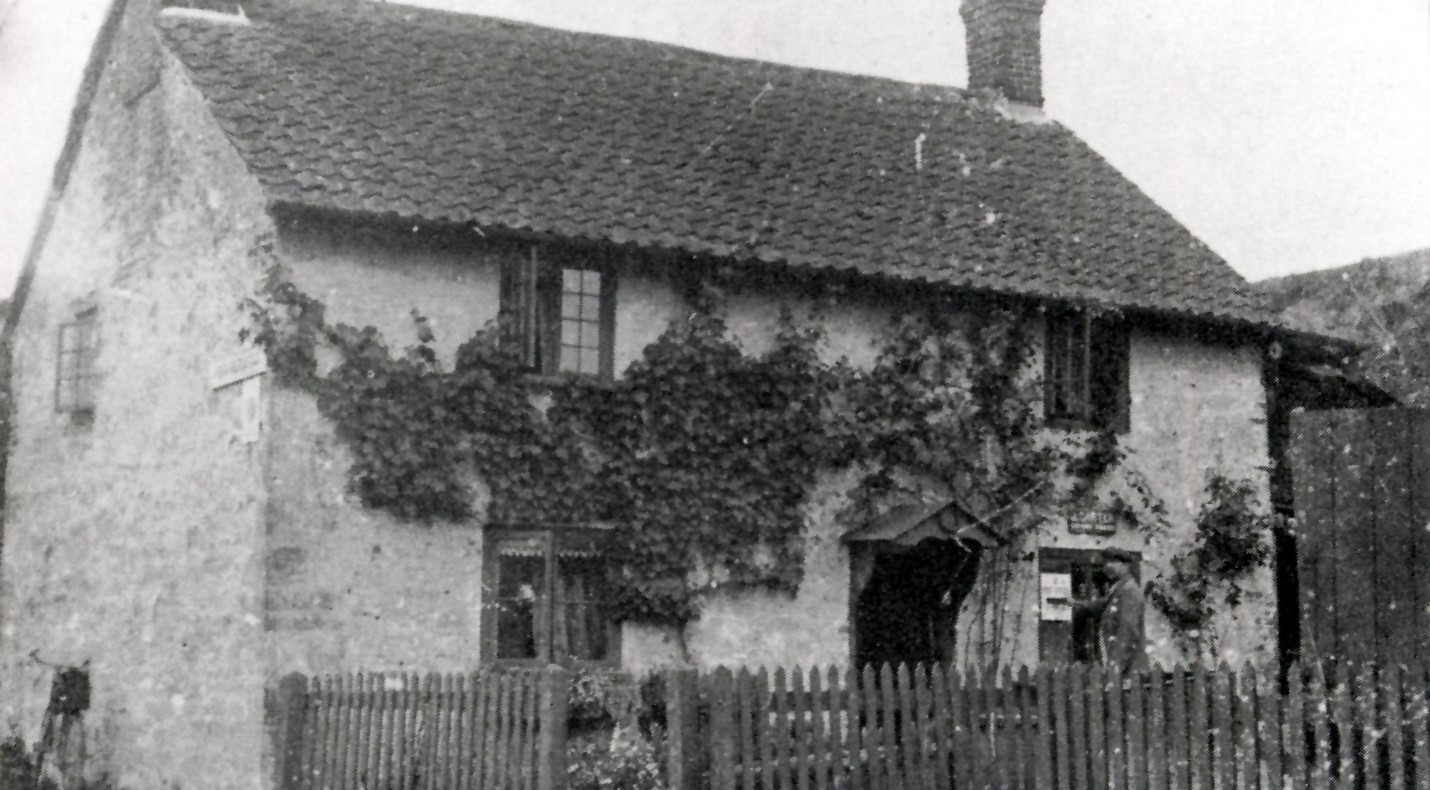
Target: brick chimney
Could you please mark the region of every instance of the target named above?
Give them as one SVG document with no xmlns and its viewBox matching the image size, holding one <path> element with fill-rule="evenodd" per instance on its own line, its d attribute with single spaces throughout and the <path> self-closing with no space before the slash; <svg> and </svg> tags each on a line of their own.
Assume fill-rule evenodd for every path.
<svg viewBox="0 0 1430 790">
<path fill-rule="evenodd" d="M 961 14 L 966 28 L 968 72 L 968 86 L 972 91 L 997 90 L 1010 100 L 1039 107 L 1043 102 L 1041 64 L 1041 16 L 1046 0 L 963 0 Z"/>
</svg>

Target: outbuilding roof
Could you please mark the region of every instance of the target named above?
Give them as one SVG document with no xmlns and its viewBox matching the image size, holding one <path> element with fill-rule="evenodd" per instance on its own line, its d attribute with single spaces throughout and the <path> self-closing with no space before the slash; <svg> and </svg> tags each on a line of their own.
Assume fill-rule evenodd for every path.
<svg viewBox="0 0 1430 790">
<path fill-rule="evenodd" d="M 386 217 L 527 231 L 786 266 L 824 268 L 1020 295 L 1263 325 L 1275 323 L 1252 288 L 1230 266 L 1066 127 L 996 99 L 944 86 L 919 85 L 713 55 L 673 46 L 389 4 L 359 3 L 333 8 L 275 4 L 253 13 L 249 26 L 167 14 L 161 23 L 166 44 L 186 66 L 225 132 L 274 203 Z"/>
</svg>

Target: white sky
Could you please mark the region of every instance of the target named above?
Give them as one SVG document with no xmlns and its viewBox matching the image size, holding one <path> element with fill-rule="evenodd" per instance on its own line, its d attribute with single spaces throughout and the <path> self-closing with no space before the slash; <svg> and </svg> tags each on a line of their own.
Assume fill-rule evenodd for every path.
<svg viewBox="0 0 1430 790">
<path fill-rule="evenodd" d="M 1430 246 L 1430 0 L 1050 0 L 1044 17 L 1045 85 L 1048 113 L 1072 128 L 1250 279 L 1335 265 L 1371 256 Z M 925 82 L 965 85 L 963 32 L 957 0 L 423 0 L 423 4 L 531 21 L 552 26 L 653 39 L 727 54 Z M 87 51 L 108 0 L 0 0 L 0 294 L 8 291 L 25 253 L 46 189 Z"/>
</svg>

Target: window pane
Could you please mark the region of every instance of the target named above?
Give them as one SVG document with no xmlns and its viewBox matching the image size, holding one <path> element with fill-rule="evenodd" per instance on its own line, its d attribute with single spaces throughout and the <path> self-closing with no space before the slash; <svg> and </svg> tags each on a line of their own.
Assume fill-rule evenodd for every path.
<svg viewBox="0 0 1430 790">
<path fill-rule="evenodd" d="M 600 319 L 600 301 L 598 297 L 594 296 L 583 297 L 580 303 L 579 317 L 583 320 L 592 323 L 597 323 Z"/>
<path fill-rule="evenodd" d="M 564 553 L 557 559 L 556 600 L 553 645 L 556 655 L 582 660 L 604 660 L 608 658 L 607 621 L 605 606 L 605 566 L 603 560 L 593 553 Z"/>
<path fill-rule="evenodd" d="M 600 372 L 600 351 L 596 348 L 583 348 L 580 353 L 580 371 L 584 373 L 596 373 Z"/>
<path fill-rule="evenodd" d="M 600 272 L 593 270 L 582 270 L 582 292 L 588 295 L 599 295 L 601 276 Z"/>
<path fill-rule="evenodd" d="M 94 405 L 95 376 L 84 376 L 74 380 L 74 391 L 72 407 L 76 409 L 93 409 Z"/>
<path fill-rule="evenodd" d="M 562 272 L 563 290 L 569 293 L 579 293 L 581 290 L 583 271 L 579 269 L 565 268 Z"/>
<path fill-rule="evenodd" d="M 594 321 L 567 320 L 562 322 L 561 331 L 561 348 L 560 370 L 569 372 L 590 373 L 599 373 L 601 364 L 600 344 L 601 336 L 599 323 Z"/>
<path fill-rule="evenodd" d="M 534 539 L 530 541 L 515 541 L 502 544 L 499 548 L 497 591 L 495 604 L 498 612 L 496 628 L 496 654 L 498 658 L 539 658 L 544 641 L 540 632 L 540 624 L 543 605 L 545 568 L 544 541 Z"/>
<path fill-rule="evenodd" d="M 563 345 L 579 347 L 582 343 L 582 323 L 574 320 L 562 321 L 561 330 L 561 341 Z"/>
<path fill-rule="evenodd" d="M 536 640 L 535 605 L 505 603 L 499 610 L 497 626 L 497 636 L 496 657 L 503 659 L 533 659 L 538 657 L 538 648 Z"/>
</svg>

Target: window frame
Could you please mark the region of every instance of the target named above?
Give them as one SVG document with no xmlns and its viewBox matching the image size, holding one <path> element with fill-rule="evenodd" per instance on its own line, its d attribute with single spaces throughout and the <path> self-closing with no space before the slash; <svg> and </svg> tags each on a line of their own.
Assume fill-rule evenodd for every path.
<svg viewBox="0 0 1430 790">
<path fill-rule="evenodd" d="M 100 349 L 99 327 L 96 307 L 75 313 L 74 319 L 60 323 L 56 334 L 55 409 L 57 413 L 70 415 L 73 419 L 82 420 L 92 418 L 96 408 L 98 379 L 97 362 Z M 72 367 L 66 368 L 66 358 L 73 358 Z M 76 340 L 67 341 L 72 335 Z"/>
<path fill-rule="evenodd" d="M 1130 429 L 1130 334 L 1126 322 L 1110 315 L 1094 315 L 1086 309 L 1049 309 L 1046 314 L 1043 351 L 1044 367 L 1044 416 L 1049 427 L 1071 430 L 1108 430 L 1126 434 Z"/>
<path fill-rule="evenodd" d="M 602 253 L 532 245 L 524 254 L 506 257 L 502 262 L 499 312 L 503 326 L 502 342 L 514 349 L 531 374 L 547 377 L 574 377 L 590 376 L 605 380 L 613 379 L 616 287 L 616 271 L 608 257 Z M 568 295 L 564 284 L 566 271 L 596 272 L 600 277 L 596 325 L 598 362 L 596 371 L 564 370 L 565 349 L 572 347 L 563 342 L 562 329 L 568 318 L 563 311 L 564 301 Z M 578 314 L 577 323 L 593 323 Z"/>
<path fill-rule="evenodd" d="M 1066 567 L 1073 576 L 1073 597 L 1069 599 L 1069 604 L 1093 600 L 1097 597 L 1077 596 L 1077 576 L 1080 571 L 1098 588 L 1098 595 L 1105 594 L 1107 588 L 1098 584 L 1101 567 L 1114 558 L 1128 565 L 1133 581 L 1141 585 L 1141 554 L 1117 549 L 1079 549 L 1056 547 L 1045 547 L 1037 550 L 1037 581 L 1040 591 L 1043 575 Z M 1038 617 L 1038 656 L 1040 662 L 1073 664 L 1077 660 L 1079 633 L 1079 615 L 1075 610 L 1071 621 L 1058 621 L 1043 619 L 1040 594 Z M 1090 642 L 1081 652 L 1092 652 L 1093 658 L 1089 663 L 1102 663 L 1103 659 L 1097 639 L 1098 623 L 1095 616 L 1083 613 L 1082 637 Z M 1058 639 L 1067 640 L 1055 656 L 1050 654 L 1051 642 Z"/>
<path fill-rule="evenodd" d="M 604 555 L 604 543 L 608 538 L 609 528 L 598 525 L 489 525 L 484 532 L 480 613 L 480 647 L 483 663 L 500 668 L 527 668 L 556 664 L 577 668 L 610 668 L 619 666 L 621 658 L 621 626 L 607 617 L 605 625 L 606 659 L 583 659 L 553 655 L 555 624 L 553 615 L 556 610 L 549 602 L 554 600 L 562 544 Z M 548 602 L 537 624 L 537 656 L 530 658 L 504 658 L 498 656 L 498 614 L 500 602 L 500 547 L 504 542 L 539 540 L 543 547 L 543 579 L 541 596 Z"/>
</svg>

